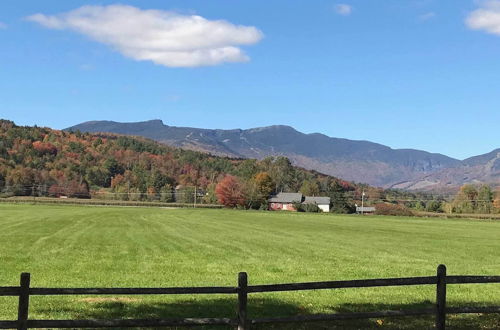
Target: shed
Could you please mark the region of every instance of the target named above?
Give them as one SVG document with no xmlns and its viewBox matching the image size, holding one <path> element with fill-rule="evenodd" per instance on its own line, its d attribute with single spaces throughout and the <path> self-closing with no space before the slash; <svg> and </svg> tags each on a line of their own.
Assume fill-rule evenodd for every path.
<svg viewBox="0 0 500 330">
<path fill-rule="evenodd" d="M 376 209 L 374 208 L 376 207 L 365 207 L 367 206 L 362 207 L 356 206 L 356 212 L 359 213 L 374 213 Z"/>
</svg>

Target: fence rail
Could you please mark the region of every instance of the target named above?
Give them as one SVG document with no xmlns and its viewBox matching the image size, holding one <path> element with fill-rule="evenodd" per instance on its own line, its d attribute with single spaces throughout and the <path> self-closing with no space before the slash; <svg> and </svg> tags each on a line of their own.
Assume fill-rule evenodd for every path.
<svg viewBox="0 0 500 330">
<path fill-rule="evenodd" d="M 238 274 L 238 287 L 183 287 L 149 288 L 30 288 L 30 273 L 21 273 L 20 286 L 12 286 L 0 287 L 0 296 L 18 296 L 18 320 L 0 320 L 0 329 L 57 328 L 154 327 L 177 326 L 226 325 L 235 327 L 239 330 L 247 330 L 254 324 L 325 321 L 353 319 L 361 319 L 402 316 L 435 315 L 435 324 L 437 329 L 445 329 L 446 314 L 483 313 L 500 313 L 500 306 L 446 308 L 446 289 L 448 284 L 465 284 L 500 283 L 500 276 L 446 276 L 446 266 L 439 265 L 435 276 L 338 281 L 295 283 L 264 285 L 248 285 L 247 274 L 243 272 Z M 97 319 L 75 320 L 39 320 L 29 319 L 29 304 L 30 296 L 77 295 L 173 295 L 176 294 L 236 294 L 238 298 L 238 311 L 235 318 L 182 318 L 160 319 Z M 436 304 L 434 308 L 403 310 L 303 315 L 287 317 L 263 318 L 250 319 L 247 314 L 248 294 L 257 293 L 309 290 L 374 287 L 405 286 L 412 285 L 436 285 Z"/>
</svg>

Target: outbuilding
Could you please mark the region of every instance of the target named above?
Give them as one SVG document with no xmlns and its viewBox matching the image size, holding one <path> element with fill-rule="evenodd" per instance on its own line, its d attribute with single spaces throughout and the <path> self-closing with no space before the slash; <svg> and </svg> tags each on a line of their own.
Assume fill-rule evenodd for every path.
<svg viewBox="0 0 500 330">
<path fill-rule="evenodd" d="M 368 213 L 372 214 L 373 213 L 377 210 L 376 209 L 375 207 L 369 207 L 365 206 L 361 207 L 360 206 L 356 206 L 356 212 L 359 213 L 363 214 Z"/>
</svg>

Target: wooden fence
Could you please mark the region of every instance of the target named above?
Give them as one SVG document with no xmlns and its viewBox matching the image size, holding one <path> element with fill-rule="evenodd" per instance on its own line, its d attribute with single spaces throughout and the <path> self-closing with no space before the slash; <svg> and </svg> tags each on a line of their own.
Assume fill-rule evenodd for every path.
<svg viewBox="0 0 500 330">
<path fill-rule="evenodd" d="M 15 296 L 19 297 L 18 306 L 18 320 L 0 320 L 0 329 L 57 328 L 155 327 L 170 326 L 229 325 L 241 330 L 249 329 L 251 325 L 256 324 L 295 322 L 328 321 L 351 319 L 358 319 L 379 318 L 395 316 L 435 315 L 435 324 L 437 329 L 445 329 L 446 314 L 479 313 L 500 313 L 500 306 L 446 308 L 446 289 L 448 284 L 493 283 L 500 283 L 500 276 L 446 276 L 446 266 L 439 264 L 436 276 L 338 281 L 260 285 L 248 285 L 247 274 L 243 272 L 238 274 L 238 287 L 182 287 L 160 288 L 38 288 L 30 287 L 30 273 L 21 273 L 20 286 L 6 287 L 0 287 L 0 296 Z M 173 294 L 235 294 L 238 298 L 238 310 L 236 318 L 189 318 L 167 319 L 115 319 L 59 320 L 35 320 L 28 317 L 30 296 L 67 295 L 171 295 Z M 286 317 L 264 318 L 250 319 L 247 314 L 247 300 L 248 294 L 257 293 L 308 290 L 400 286 L 409 286 L 411 285 L 436 285 L 436 303 L 434 308 L 407 310 L 391 310 L 385 311 L 305 315 Z"/>
</svg>

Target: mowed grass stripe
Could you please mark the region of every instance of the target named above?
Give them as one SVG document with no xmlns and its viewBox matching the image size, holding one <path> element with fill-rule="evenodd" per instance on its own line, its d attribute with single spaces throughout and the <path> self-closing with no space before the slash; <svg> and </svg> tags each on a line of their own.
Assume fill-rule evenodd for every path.
<svg viewBox="0 0 500 330">
<path fill-rule="evenodd" d="M 22 205 L 0 204 L 0 262 L 0 285 L 17 285 L 20 271 L 31 271 L 33 286 L 78 287 L 119 287 L 236 285 L 236 276 L 239 271 L 248 271 L 251 284 L 433 275 L 439 263 L 447 264 L 450 274 L 500 275 L 500 222 L 456 219 L 433 219 L 342 215 L 199 209 L 179 209 Z M 273 316 L 273 311 L 285 314 L 361 310 L 393 305 L 426 306 L 434 300 L 434 287 L 402 287 L 394 288 L 350 289 L 330 291 L 276 293 L 253 296 L 253 312 L 263 316 Z M 213 307 L 209 308 L 202 303 L 215 297 L 136 297 L 131 301 L 89 301 L 79 297 L 35 297 L 33 314 L 42 318 L 96 317 L 127 313 L 131 316 L 168 315 L 177 311 L 181 314 L 199 310 L 200 316 L 225 316 L 234 312 L 234 298 L 217 297 Z M 471 301 L 477 304 L 500 304 L 500 285 L 471 285 L 449 287 L 450 305 L 458 305 Z M 13 316 L 16 310 L 1 300 L 0 317 Z M 190 307 L 183 308 L 175 303 L 180 299 Z"/>
</svg>

